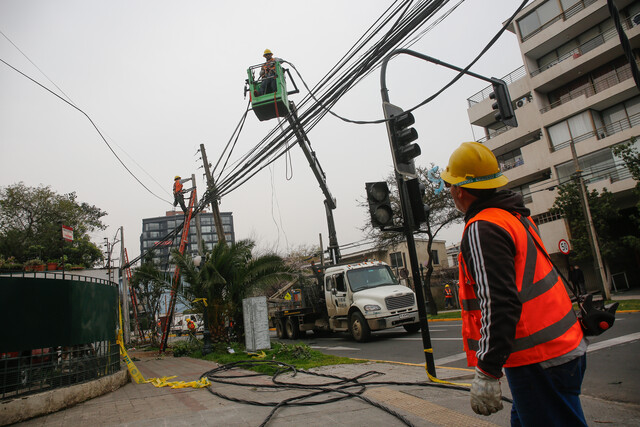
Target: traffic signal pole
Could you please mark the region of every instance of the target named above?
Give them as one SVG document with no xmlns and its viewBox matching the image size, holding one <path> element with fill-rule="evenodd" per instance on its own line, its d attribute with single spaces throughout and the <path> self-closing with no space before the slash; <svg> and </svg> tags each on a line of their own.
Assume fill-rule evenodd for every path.
<svg viewBox="0 0 640 427">
<path fill-rule="evenodd" d="M 517 123 L 506 83 L 498 78 L 488 78 L 453 65 L 441 61 L 435 58 L 407 49 L 398 49 L 389 53 L 382 63 L 380 82 L 383 105 L 393 159 L 403 218 L 403 230 L 407 244 L 412 274 L 414 281 L 426 363 L 426 370 L 430 379 L 437 381 L 433 351 L 428 326 L 425 301 L 425 293 L 417 255 L 413 233 L 417 227 L 416 220 L 413 216 L 412 202 L 407 186 L 407 178 L 416 178 L 414 158 L 420 155 L 420 147 L 409 143 L 417 138 L 415 130 L 406 128 L 413 124 L 413 118 L 410 112 L 405 112 L 400 108 L 391 104 L 389 100 L 388 90 L 386 86 L 386 70 L 389 60 L 399 54 L 405 54 L 458 71 L 491 83 L 494 89 L 491 98 L 497 101 L 492 105 L 496 111 L 496 119 L 502 121 L 506 124 L 515 127 Z M 411 115 L 409 121 L 407 115 Z"/>
</svg>

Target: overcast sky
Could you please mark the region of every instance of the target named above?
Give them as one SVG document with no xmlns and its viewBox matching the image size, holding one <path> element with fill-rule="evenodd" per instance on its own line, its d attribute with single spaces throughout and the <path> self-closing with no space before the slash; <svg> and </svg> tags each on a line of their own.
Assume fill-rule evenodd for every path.
<svg viewBox="0 0 640 427">
<path fill-rule="evenodd" d="M 210 162 L 215 164 L 247 106 L 242 94 L 248 66 L 260 63 L 265 48 L 294 64 L 310 87 L 318 82 L 392 2 L 373 0 L 347 1 L 342 0 L 262 2 L 133 0 L 0 0 L 0 29 L 15 45 L 0 34 L 0 58 L 60 94 L 47 77 L 96 122 L 123 161 L 158 198 L 143 188 L 116 159 L 84 115 L 0 62 L 0 186 L 23 182 L 28 186 L 49 185 L 58 193 L 76 192 L 79 200 L 98 206 L 109 214 L 104 219 L 109 229 L 92 235 L 95 244 L 112 238 L 122 225 L 130 258 L 138 255 L 142 218 L 161 216 L 171 207 L 173 177 L 196 175 L 200 195 L 206 187 L 197 148 L 204 143 Z M 301 245 L 317 245 L 320 232 L 326 245 L 328 239 L 323 196 L 299 147 L 292 148 L 289 168 L 284 157 L 221 200 L 221 211 L 233 213 L 237 239 L 255 239 L 260 247 L 284 252 Z M 339 244 L 362 241 L 361 226 L 368 214 L 358 203 L 364 198 L 364 182 L 383 180 L 393 169 L 385 125 L 351 125 L 327 115 L 308 135 L 337 203 L 335 218 Z M 520 3 L 509 0 L 468 0 L 411 48 L 462 68 L 476 56 Z M 415 113 L 422 155 L 415 160 L 418 165 L 446 165 L 449 155 L 461 142 L 474 139 L 467 115 L 467 98 L 486 86 L 485 82 L 465 76 L 458 83 Z M 440 89 L 456 72 L 415 59 L 401 57 L 390 62 L 386 77 L 391 102 L 403 108 L 410 108 Z M 354 120 L 382 119 L 379 74 L 377 70 L 335 105 L 334 112 Z M 502 77 L 522 65 L 515 35 L 508 31 L 471 70 L 490 77 Z M 252 149 L 278 122 L 259 122 L 251 112 L 235 149 L 238 156 Z M 461 227 L 453 227 L 436 236 L 450 244 L 460 240 Z M 294 103 L 306 94 L 302 93 L 291 97 Z"/>
</svg>

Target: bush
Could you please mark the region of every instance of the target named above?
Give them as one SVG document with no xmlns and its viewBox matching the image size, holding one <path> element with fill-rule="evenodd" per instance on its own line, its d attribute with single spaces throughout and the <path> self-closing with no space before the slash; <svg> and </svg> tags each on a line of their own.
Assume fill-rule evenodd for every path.
<svg viewBox="0 0 640 427">
<path fill-rule="evenodd" d="M 179 341 L 172 345 L 173 355 L 175 357 L 188 356 L 197 351 L 201 349 L 202 344 L 198 341 L 186 340 L 182 340 L 184 341 Z"/>
<path fill-rule="evenodd" d="M 310 347 L 304 344 L 287 344 L 275 342 L 272 347 L 274 351 L 274 355 L 276 359 L 280 358 L 295 359 L 300 359 L 307 360 L 312 358 L 311 350 Z"/>
</svg>

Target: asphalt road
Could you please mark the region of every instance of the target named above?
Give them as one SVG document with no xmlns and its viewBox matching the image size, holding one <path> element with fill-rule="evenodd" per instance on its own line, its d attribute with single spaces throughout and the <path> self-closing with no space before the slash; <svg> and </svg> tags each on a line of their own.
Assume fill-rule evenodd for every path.
<svg viewBox="0 0 640 427">
<path fill-rule="evenodd" d="M 583 394 L 611 401 L 640 404 L 640 317 L 640 313 L 618 313 L 613 328 L 598 337 L 592 337 L 588 348 L 587 369 L 583 385 Z M 324 353 L 347 357 L 420 364 L 425 364 L 421 333 L 409 334 L 402 327 L 374 333 L 370 342 L 357 344 L 347 333 L 339 333 L 324 337 L 317 337 L 309 333 L 301 339 L 304 343 Z M 446 321 L 444 322 L 430 322 L 429 327 L 436 366 L 467 368 L 465 356 L 462 352 L 461 321 Z"/>
</svg>

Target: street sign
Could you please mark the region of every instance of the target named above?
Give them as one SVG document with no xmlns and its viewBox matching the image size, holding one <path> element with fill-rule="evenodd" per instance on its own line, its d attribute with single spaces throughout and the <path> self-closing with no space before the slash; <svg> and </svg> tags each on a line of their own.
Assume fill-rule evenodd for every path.
<svg viewBox="0 0 640 427">
<path fill-rule="evenodd" d="M 559 243 L 558 244 L 559 251 L 566 255 L 568 255 L 570 251 L 570 247 L 568 241 L 564 239 L 560 239 Z"/>
<path fill-rule="evenodd" d="M 63 225 L 62 226 L 62 238 L 65 240 L 70 242 L 73 241 L 73 229 L 74 228 Z"/>
</svg>

